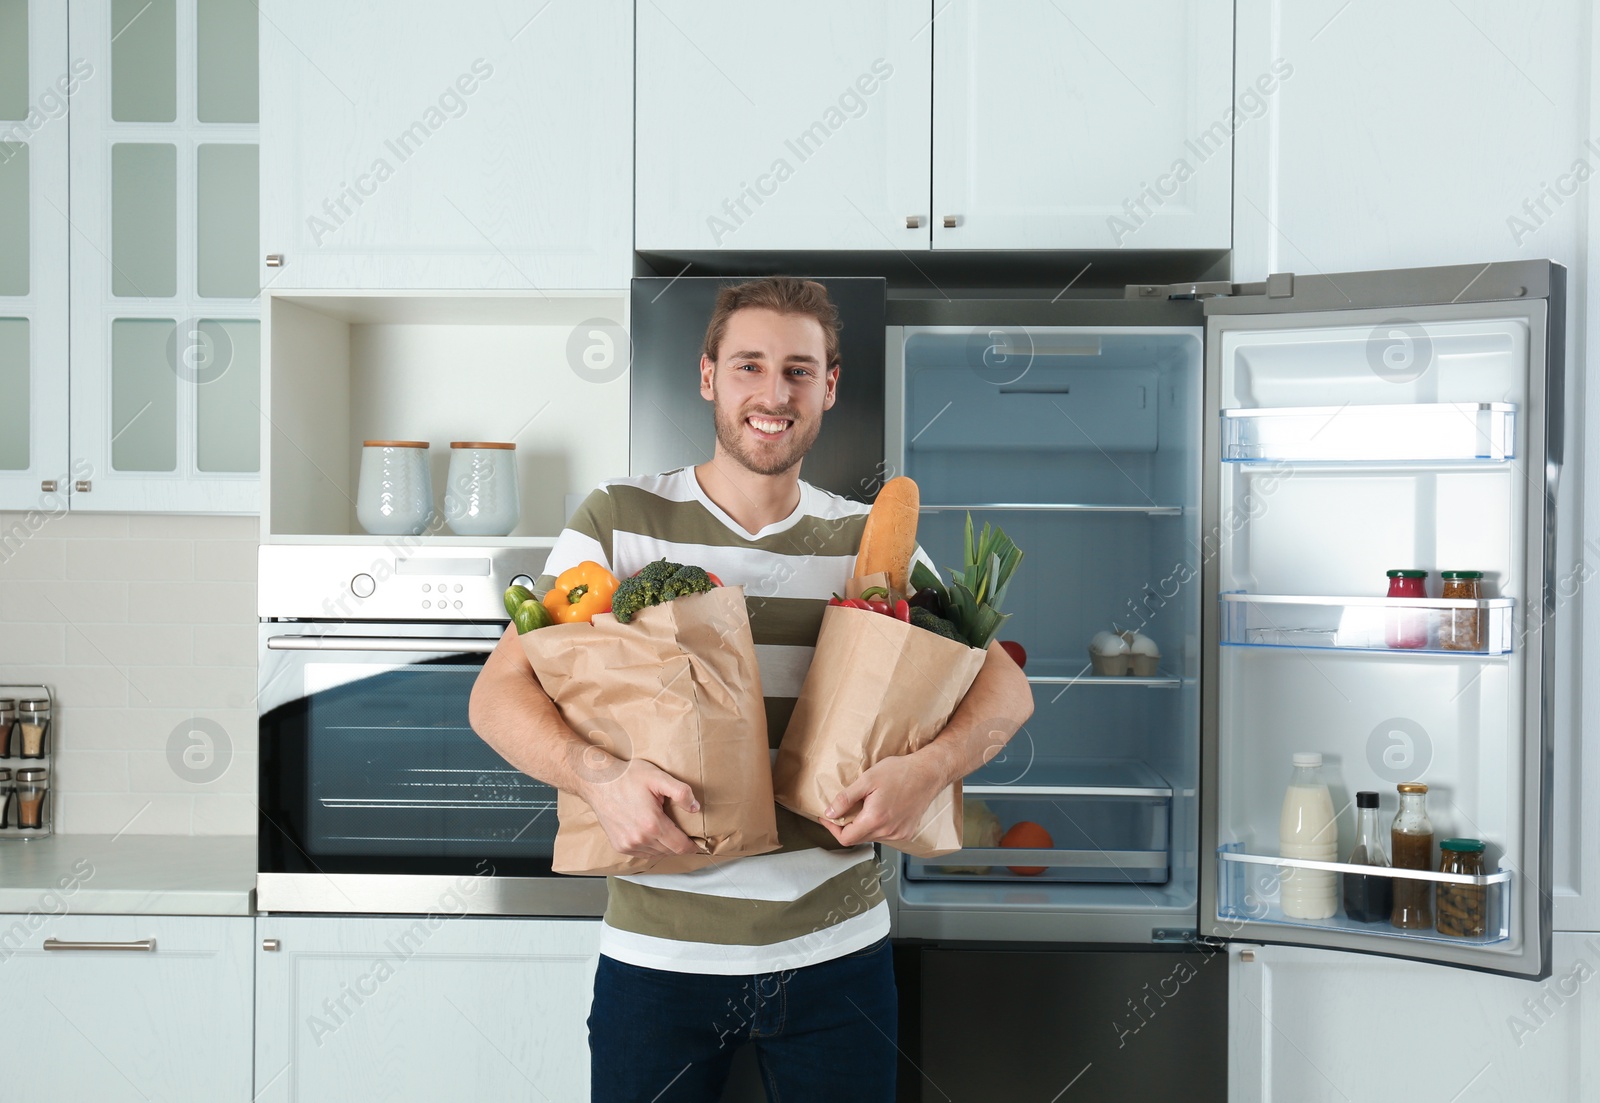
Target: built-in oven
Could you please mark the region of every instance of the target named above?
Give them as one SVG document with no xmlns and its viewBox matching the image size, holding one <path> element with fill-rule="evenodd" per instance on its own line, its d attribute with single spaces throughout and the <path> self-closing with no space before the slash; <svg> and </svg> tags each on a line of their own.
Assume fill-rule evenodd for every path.
<svg viewBox="0 0 1600 1103">
<path fill-rule="evenodd" d="M 266 545 L 261 548 L 259 665 L 259 819 L 258 909 L 269 913 L 427 913 L 444 911 L 524 915 L 601 915 L 605 899 L 604 879 L 563 877 L 551 871 L 552 844 L 557 825 L 554 789 L 517 770 L 472 731 L 467 717 L 472 684 L 506 625 L 500 596 L 512 580 L 536 577 L 547 549 Z"/>
</svg>

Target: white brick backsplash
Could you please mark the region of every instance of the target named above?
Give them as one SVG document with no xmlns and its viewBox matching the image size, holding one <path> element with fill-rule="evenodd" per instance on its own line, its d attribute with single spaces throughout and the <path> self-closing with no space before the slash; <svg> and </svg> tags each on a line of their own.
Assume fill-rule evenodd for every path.
<svg viewBox="0 0 1600 1103">
<path fill-rule="evenodd" d="M 255 582 L 259 518 L 85 513 L 42 517 L 0 512 L 0 683 L 49 685 L 55 696 L 54 827 L 61 834 L 255 834 L 257 821 L 256 628 Z M 198 785 L 173 769 L 168 757 L 169 740 L 196 716 L 215 722 L 228 734 L 230 763 L 220 777 Z"/>
<path fill-rule="evenodd" d="M 162 540 L 76 540 L 67 542 L 66 578 L 86 581 L 187 580 L 194 577 L 194 541 Z"/>
<path fill-rule="evenodd" d="M 192 666 L 194 629 L 186 625 L 135 624 L 101 624 L 79 623 L 66 628 L 66 664 L 74 666 L 108 666 L 121 669 L 130 666 Z"/>
</svg>

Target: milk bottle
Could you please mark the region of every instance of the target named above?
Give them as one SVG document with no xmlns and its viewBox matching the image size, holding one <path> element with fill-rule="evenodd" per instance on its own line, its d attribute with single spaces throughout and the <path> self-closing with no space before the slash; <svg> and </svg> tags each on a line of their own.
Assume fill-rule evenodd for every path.
<svg viewBox="0 0 1600 1103">
<path fill-rule="evenodd" d="M 1329 790 L 1321 778 L 1322 754 L 1301 752 L 1293 755 L 1294 769 L 1282 808 L 1280 820 L 1280 854 L 1285 857 L 1337 862 L 1337 831 L 1333 806 Z M 1336 873 L 1280 866 L 1280 905 L 1286 918 L 1319 919 L 1333 917 L 1337 907 Z"/>
</svg>

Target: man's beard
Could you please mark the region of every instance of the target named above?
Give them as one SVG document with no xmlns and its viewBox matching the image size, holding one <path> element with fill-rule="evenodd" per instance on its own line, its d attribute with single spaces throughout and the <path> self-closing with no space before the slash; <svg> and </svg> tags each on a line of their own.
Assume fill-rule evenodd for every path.
<svg viewBox="0 0 1600 1103">
<path fill-rule="evenodd" d="M 792 422 L 784 440 L 768 448 L 745 437 L 745 418 L 749 416 L 767 416 L 758 411 L 725 412 L 721 404 L 714 401 L 714 421 L 718 441 L 724 451 L 748 470 L 761 475 L 774 475 L 782 473 L 799 464 L 820 434 L 820 419 L 806 424 L 789 412 L 780 412 L 770 416 L 787 419 Z"/>
</svg>

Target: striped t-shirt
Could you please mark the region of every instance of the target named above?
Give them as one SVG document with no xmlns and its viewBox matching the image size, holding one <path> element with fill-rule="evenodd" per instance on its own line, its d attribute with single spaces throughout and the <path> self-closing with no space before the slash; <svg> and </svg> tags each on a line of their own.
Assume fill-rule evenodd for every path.
<svg viewBox="0 0 1600 1103">
<path fill-rule="evenodd" d="M 850 579 L 869 507 L 799 481 L 800 501 L 791 515 L 752 534 L 745 530 L 706 495 L 690 466 L 662 474 L 609 480 L 590 494 L 574 513 L 552 550 L 535 588 L 542 596 L 559 573 L 587 559 L 599 562 L 621 579 L 657 559 L 700 565 L 729 585 L 744 586 L 762 686 L 770 747 L 776 751 L 811 662 L 826 600 Z M 826 828 L 777 806 L 780 850 L 724 861 L 687 873 L 611 875 L 599 952 L 633 965 L 686 972 L 732 974 L 775 972 L 817 963 L 863 948 L 889 933 L 889 917 L 871 843 L 842 848 Z M 916 558 L 933 566 L 919 547 Z"/>
</svg>

